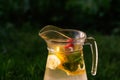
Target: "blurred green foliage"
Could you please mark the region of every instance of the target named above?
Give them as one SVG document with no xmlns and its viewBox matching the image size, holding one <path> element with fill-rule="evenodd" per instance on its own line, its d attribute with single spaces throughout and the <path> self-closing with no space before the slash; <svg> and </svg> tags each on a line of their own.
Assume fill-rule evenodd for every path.
<svg viewBox="0 0 120 80">
<path fill-rule="evenodd" d="M 109 33 L 119 34 L 120 32 L 120 27 L 119 29 L 120 23 L 120 1 L 118 0 L 56 0 L 21 0 L 0 0 L 0 19 L 2 19 L 0 23 L 3 24 L 7 22 L 11 22 L 18 25 L 17 26 L 17 27 L 21 27 L 21 23 L 22 24 L 26 22 L 29 22 L 34 24 L 38 24 L 43 26 L 47 24 L 60 25 L 69 26 L 69 28 L 75 28 L 92 29 L 108 34 Z"/>
<path fill-rule="evenodd" d="M 7 26 L 3 28 L 2 27 L 2 32 L 0 32 L 0 80 L 40 80 L 38 79 L 42 80 L 44 75 L 44 70 L 46 62 L 47 53 L 46 46 L 45 42 L 38 36 L 38 32 L 32 31 L 29 32 L 25 30 L 17 29 L 17 30 L 13 27 L 15 26 L 11 24 L 11 28 L 9 23 L 9 27 Z M 30 28 L 30 25 L 29 26 Z"/>
</svg>

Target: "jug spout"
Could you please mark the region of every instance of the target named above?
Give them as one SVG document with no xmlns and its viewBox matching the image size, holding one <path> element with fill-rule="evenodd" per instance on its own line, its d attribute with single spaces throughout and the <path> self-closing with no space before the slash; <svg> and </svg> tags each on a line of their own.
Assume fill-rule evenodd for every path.
<svg viewBox="0 0 120 80">
<path fill-rule="evenodd" d="M 48 25 L 46 26 L 40 30 L 40 33 L 50 30 L 53 30 L 58 31 L 62 29 L 55 26 L 51 25 Z"/>
<path fill-rule="evenodd" d="M 60 28 L 59 28 L 55 26 L 51 25 L 48 25 L 46 26 L 40 30 L 39 35 L 40 36 L 46 41 L 55 41 L 55 40 L 59 41 L 64 39 L 68 39 L 69 37 L 60 32 L 61 31 L 64 29 Z"/>
<path fill-rule="evenodd" d="M 50 35 L 50 33 L 54 32 L 55 31 L 59 31 L 61 29 L 57 27 L 52 25 L 48 25 L 46 26 L 40 30 L 39 35 L 41 37 L 46 40 L 49 39 Z"/>
</svg>

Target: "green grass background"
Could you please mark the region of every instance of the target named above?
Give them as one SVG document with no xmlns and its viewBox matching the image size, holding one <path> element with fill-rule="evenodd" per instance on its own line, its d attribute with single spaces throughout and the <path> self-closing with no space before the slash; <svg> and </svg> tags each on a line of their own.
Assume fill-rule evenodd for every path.
<svg viewBox="0 0 120 80">
<path fill-rule="evenodd" d="M 29 29 L 25 28 L 17 29 L 13 27 L 15 26 L 10 25 L 8 26 L 0 29 L 0 80 L 43 80 L 44 75 L 45 67 L 46 62 L 47 54 L 46 44 L 43 39 L 41 39 L 38 35 L 38 33 L 40 29 L 36 29 L 32 27 L 30 28 L 29 26 Z M 120 69 L 119 71 L 120 65 L 120 36 L 110 35 L 104 35 L 97 33 L 93 33 L 87 32 L 88 35 L 93 36 L 96 40 L 98 44 L 99 55 L 99 59 L 97 75 L 96 76 L 92 76 L 90 73 L 91 67 L 91 51 L 89 46 L 84 46 L 84 54 L 87 72 L 88 78 L 88 80 L 120 80 Z"/>
</svg>

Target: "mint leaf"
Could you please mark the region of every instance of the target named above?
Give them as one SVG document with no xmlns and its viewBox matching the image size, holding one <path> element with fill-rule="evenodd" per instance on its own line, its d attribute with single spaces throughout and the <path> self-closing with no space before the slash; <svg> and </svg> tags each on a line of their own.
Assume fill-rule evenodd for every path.
<svg viewBox="0 0 120 80">
<path fill-rule="evenodd" d="M 77 70 L 78 66 L 78 64 L 76 63 L 71 63 L 67 62 L 62 65 L 65 67 L 63 68 L 72 72 Z"/>
<path fill-rule="evenodd" d="M 75 51 L 77 52 L 74 52 L 68 55 L 67 57 L 68 61 L 72 63 L 74 62 L 78 62 L 83 59 L 82 58 L 80 51 Z"/>
</svg>

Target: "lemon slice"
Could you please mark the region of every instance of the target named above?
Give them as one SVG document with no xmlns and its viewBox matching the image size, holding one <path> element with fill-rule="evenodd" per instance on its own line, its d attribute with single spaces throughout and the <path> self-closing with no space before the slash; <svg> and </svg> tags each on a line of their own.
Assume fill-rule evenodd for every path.
<svg viewBox="0 0 120 80">
<path fill-rule="evenodd" d="M 61 63 L 60 59 L 56 56 L 54 55 L 48 55 L 47 64 L 47 68 L 54 69 L 56 69 L 58 65 L 62 64 Z"/>
</svg>

